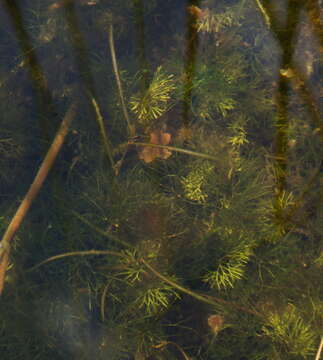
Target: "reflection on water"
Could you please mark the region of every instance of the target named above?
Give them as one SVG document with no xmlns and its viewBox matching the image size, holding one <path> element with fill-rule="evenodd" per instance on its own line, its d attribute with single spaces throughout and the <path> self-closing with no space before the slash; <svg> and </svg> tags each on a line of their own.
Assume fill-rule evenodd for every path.
<svg viewBox="0 0 323 360">
<path fill-rule="evenodd" d="M 0 177 L 1 231 L 6 234 L 0 244 L 0 290 L 2 286 L 0 324 L 0 357 L 7 359 L 191 359 L 318 359 L 323 331 L 321 274 L 323 261 L 322 236 L 322 2 L 241 0 L 160 1 L 48 0 L 3 0 L 0 6 L 0 107 Z M 38 196 L 32 190 L 25 199 L 33 205 L 12 232 L 10 221 L 33 180 L 71 103 L 77 110 L 64 144 Z M 103 253 L 81 253 L 93 249 L 107 251 Z"/>
</svg>

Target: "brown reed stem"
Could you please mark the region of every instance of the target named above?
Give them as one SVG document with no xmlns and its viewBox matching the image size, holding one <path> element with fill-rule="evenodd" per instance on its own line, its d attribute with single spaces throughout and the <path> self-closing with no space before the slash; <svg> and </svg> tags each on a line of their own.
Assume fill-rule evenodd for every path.
<svg viewBox="0 0 323 360">
<path fill-rule="evenodd" d="M 0 243 L 0 296 L 3 290 L 5 277 L 9 259 L 10 250 L 10 246 L 13 238 L 25 217 L 32 203 L 42 186 L 49 172 L 53 165 L 58 153 L 60 150 L 63 144 L 71 123 L 76 114 L 77 103 L 73 102 L 70 106 L 46 155 L 41 165 L 33 182 L 11 221 Z"/>
</svg>

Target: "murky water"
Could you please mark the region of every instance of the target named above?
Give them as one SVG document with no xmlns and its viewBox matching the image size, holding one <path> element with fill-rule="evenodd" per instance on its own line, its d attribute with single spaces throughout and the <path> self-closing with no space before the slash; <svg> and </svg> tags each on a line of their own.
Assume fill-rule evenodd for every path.
<svg viewBox="0 0 323 360">
<path fill-rule="evenodd" d="M 271 2 L 243 0 L 200 1 L 40 0 L 13 1 L 3 0 L 0 6 L 0 226 L 2 237 L 0 252 L 0 359 L 215 359 L 219 360 L 272 359 L 319 359 L 322 324 L 322 93 L 322 1 Z"/>
</svg>

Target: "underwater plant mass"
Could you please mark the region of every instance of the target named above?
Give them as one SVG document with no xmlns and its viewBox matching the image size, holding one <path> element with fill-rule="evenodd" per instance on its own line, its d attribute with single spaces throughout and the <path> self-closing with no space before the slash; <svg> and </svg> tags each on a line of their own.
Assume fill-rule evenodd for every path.
<svg viewBox="0 0 323 360">
<path fill-rule="evenodd" d="M 57 0 L 2 0 L 0 4 L 0 103 L 2 115 L 0 119 L 0 358 L 7 360 L 25 359 L 198 360 L 318 360 L 323 356 L 323 302 L 322 279 L 323 262 L 322 149 L 322 1 L 206 0 L 195 1 L 183 0 Z"/>
</svg>

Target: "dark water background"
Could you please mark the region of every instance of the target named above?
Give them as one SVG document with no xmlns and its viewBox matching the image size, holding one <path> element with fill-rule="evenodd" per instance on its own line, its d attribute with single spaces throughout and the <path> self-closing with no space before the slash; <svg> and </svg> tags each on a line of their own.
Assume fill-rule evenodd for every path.
<svg viewBox="0 0 323 360">
<path fill-rule="evenodd" d="M 259 2 L 247 0 L 205 1 L 119 1 L 95 0 L 55 1 L 43 0 L 3 1 L 0 7 L 0 229 L 4 232 L 33 180 L 62 120 L 72 103 L 76 107 L 75 115 L 62 148 L 50 173 L 12 242 L 10 260 L 0 301 L 0 359 L 240 359 L 314 359 L 322 337 L 322 175 L 322 5 L 320 1 L 276 1 L 262 9 Z M 78 253 L 32 268 L 42 261 L 57 254 Z M 111 59 L 111 28 L 118 70 Z M 93 249 L 112 253 L 96 255 L 81 253 Z M 119 75 L 122 88 L 122 99 L 118 85 Z"/>
</svg>

